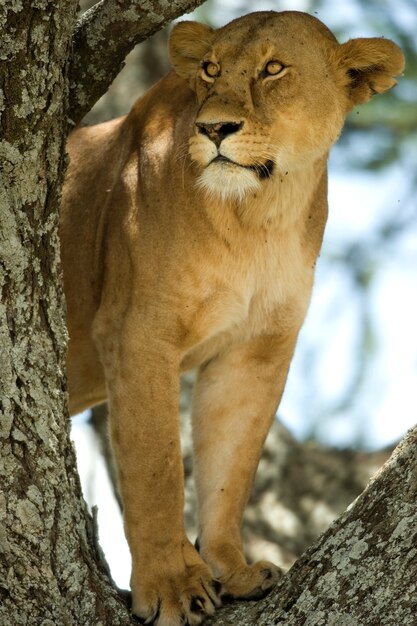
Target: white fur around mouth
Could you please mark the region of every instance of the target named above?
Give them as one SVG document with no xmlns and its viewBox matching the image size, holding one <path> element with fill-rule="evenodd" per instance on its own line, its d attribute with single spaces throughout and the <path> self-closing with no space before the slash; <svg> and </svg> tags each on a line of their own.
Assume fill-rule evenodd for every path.
<svg viewBox="0 0 417 626">
<path fill-rule="evenodd" d="M 207 193 L 211 197 L 217 198 L 224 202 L 228 200 L 242 201 L 249 193 L 253 193 L 259 190 L 261 185 L 261 181 L 257 173 L 252 169 L 238 164 L 226 159 L 214 159 L 203 171 L 197 181 L 197 185 Z"/>
</svg>

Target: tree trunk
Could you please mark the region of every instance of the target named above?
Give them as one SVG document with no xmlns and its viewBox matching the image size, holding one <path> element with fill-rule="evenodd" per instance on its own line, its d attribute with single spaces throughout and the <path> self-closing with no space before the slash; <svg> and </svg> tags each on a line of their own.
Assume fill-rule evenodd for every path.
<svg viewBox="0 0 417 626">
<path fill-rule="evenodd" d="M 85 507 L 76 470 L 75 456 L 69 437 L 69 424 L 65 392 L 66 331 L 58 235 L 58 203 L 65 167 L 64 147 L 70 120 L 80 115 L 80 107 L 90 108 L 98 96 L 96 87 L 88 94 L 83 83 L 78 87 L 73 70 L 71 88 L 68 76 L 81 58 L 87 67 L 87 60 L 73 44 L 77 6 L 72 0 L 63 0 L 59 3 L 43 0 L 31 4 L 5 0 L 0 6 L 0 164 L 0 548 L 0 625 L 5 626 L 24 624 L 60 625 L 131 624 L 131 619 L 125 605 L 112 585 L 98 547 L 95 526 Z M 102 2 L 87 24 L 91 36 L 103 26 L 102 16 L 113 2 Z M 175 2 L 175 10 L 169 7 L 167 19 L 180 15 L 182 8 L 192 6 L 190 2 Z M 77 101 L 77 111 L 70 111 L 67 99 L 83 89 L 83 102 Z M 99 83 L 103 92 L 114 77 L 114 72 Z M 129 47 L 134 45 L 135 31 L 129 31 Z M 147 34 L 142 24 L 140 30 L 143 37 Z M 160 13 L 157 23 L 164 24 Z M 77 34 L 84 32 L 80 23 Z M 132 7 L 140 4 L 132 0 Z"/>
<path fill-rule="evenodd" d="M 130 621 L 125 607 L 110 584 L 95 545 L 94 528 L 83 501 L 77 474 L 73 449 L 68 436 L 69 423 L 66 405 L 64 368 L 67 343 L 57 231 L 59 192 L 64 170 L 64 144 L 67 132 L 67 72 L 77 5 L 70 0 L 55 3 L 39 0 L 34 9 L 12 1 L 3 3 L 0 20 L 2 41 L 0 85 L 3 91 L 1 130 L 0 271 L 0 446 L 0 623 L 4 626 L 16 626 L 20 624 L 73 625 L 106 623 L 126 624 Z"/>
</svg>

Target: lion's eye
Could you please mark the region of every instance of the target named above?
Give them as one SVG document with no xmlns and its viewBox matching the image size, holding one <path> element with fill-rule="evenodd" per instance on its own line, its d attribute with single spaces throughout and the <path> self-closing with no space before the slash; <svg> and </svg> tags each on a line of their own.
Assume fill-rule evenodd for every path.
<svg viewBox="0 0 417 626">
<path fill-rule="evenodd" d="M 204 74 L 209 78 L 214 78 L 218 76 L 220 72 L 220 68 L 214 63 L 209 61 L 204 63 L 202 67 L 203 69 Z"/>
<path fill-rule="evenodd" d="M 286 67 L 279 62 L 277 61 L 269 61 L 266 65 L 261 73 L 261 77 L 264 78 L 270 76 L 276 76 L 280 74 L 285 68 Z"/>
</svg>

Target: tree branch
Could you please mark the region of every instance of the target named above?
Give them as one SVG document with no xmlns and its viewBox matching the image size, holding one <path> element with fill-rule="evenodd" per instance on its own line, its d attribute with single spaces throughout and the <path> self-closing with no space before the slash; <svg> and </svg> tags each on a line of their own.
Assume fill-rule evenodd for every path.
<svg viewBox="0 0 417 626">
<path fill-rule="evenodd" d="M 206 626 L 229 626 L 236 624 L 243 626 L 297 626 L 304 624 L 323 626 L 391 625 L 416 626 L 417 598 L 415 593 L 417 573 L 416 529 L 417 525 L 417 462 L 415 452 L 417 448 L 417 427 L 415 427 L 399 445 L 392 456 L 351 506 L 298 560 L 274 591 L 263 601 L 256 603 L 238 603 L 221 608 Z"/>
<path fill-rule="evenodd" d="M 153 34 L 172 20 L 191 11 L 204 2 L 204 0 L 101 0 L 81 17 L 75 28 L 72 60 L 70 69 L 69 116 L 76 125 L 107 89 L 122 68 L 124 59 L 133 47 Z"/>
</svg>

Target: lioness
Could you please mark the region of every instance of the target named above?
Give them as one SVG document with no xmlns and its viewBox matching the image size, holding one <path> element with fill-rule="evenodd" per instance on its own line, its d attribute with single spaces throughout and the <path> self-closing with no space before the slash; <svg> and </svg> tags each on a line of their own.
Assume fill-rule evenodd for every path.
<svg viewBox="0 0 417 626">
<path fill-rule="evenodd" d="M 240 536 L 241 520 L 264 441 L 280 400 L 297 337 L 307 309 L 327 214 L 326 157 L 352 107 L 392 87 L 403 68 L 403 54 L 393 42 L 381 38 L 352 40 L 340 45 L 327 27 L 310 15 L 292 11 L 250 13 L 217 30 L 195 22 L 179 22 L 171 33 L 169 49 L 173 70 L 139 100 L 126 117 L 74 132 L 67 145 L 71 160 L 63 196 L 61 233 L 69 332 L 68 379 L 71 413 L 109 399 L 111 439 L 117 463 L 126 533 L 133 560 L 131 583 L 134 615 L 162 626 L 196 625 L 213 613 L 222 595 L 250 599 L 262 597 L 281 576 L 272 562 L 245 563 Z M 178 417 L 179 371 L 199 367 L 192 417 L 199 512 L 198 550 L 188 541 L 183 528 L 183 476 Z"/>
</svg>

